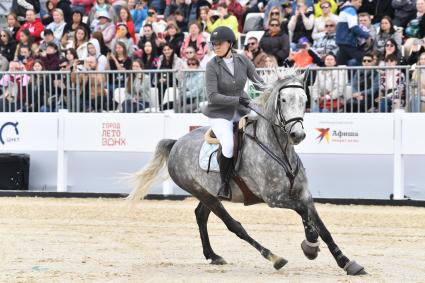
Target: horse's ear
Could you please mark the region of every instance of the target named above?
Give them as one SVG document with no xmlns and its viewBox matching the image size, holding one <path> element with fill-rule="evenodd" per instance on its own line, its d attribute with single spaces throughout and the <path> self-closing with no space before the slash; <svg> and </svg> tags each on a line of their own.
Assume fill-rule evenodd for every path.
<svg viewBox="0 0 425 283">
<path fill-rule="evenodd" d="M 300 81 L 304 83 L 305 82 L 308 80 L 308 76 L 310 75 L 310 67 L 308 67 L 304 70 L 305 71 L 301 73 L 299 77 Z"/>
</svg>

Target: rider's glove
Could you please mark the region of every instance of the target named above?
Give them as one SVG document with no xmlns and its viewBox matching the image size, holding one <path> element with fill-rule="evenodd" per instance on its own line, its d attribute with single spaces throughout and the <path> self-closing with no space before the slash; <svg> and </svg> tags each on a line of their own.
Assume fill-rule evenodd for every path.
<svg viewBox="0 0 425 283">
<path fill-rule="evenodd" d="M 240 98 L 239 96 L 239 104 L 244 106 L 247 107 L 248 107 L 250 103 L 250 99 L 246 98 L 241 96 Z"/>
</svg>

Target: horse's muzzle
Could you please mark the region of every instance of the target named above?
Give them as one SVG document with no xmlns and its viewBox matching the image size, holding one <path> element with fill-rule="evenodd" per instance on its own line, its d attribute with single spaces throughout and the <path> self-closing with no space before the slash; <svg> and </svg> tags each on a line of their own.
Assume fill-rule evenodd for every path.
<svg viewBox="0 0 425 283">
<path fill-rule="evenodd" d="M 289 135 L 290 140 L 293 145 L 297 145 L 298 144 L 305 139 L 306 135 L 304 131 L 298 130 L 300 131 L 292 131 Z"/>
</svg>

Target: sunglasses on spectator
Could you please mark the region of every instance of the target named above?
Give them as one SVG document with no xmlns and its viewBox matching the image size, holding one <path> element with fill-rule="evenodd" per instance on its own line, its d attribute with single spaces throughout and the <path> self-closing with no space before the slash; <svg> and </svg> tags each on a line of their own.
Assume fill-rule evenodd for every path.
<svg viewBox="0 0 425 283">
<path fill-rule="evenodd" d="M 392 44 L 386 44 L 385 47 L 394 47 L 394 45 Z"/>
<path fill-rule="evenodd" d="M 374 60 L 371 59 L 363 59 L 363 63 L 370 63 Z"/>
<path fill-rule="evenodd" d="M 188 62 L 187 65 L 190 66 L 198 66 L 197 63 L 193 62 Z"/>
<path fill-rule="evenodd" d="M 281 25 L 277 24 L 270 24 L 270 27 L 279 27 Z"/>
<path fill-rule="evenodd" d="M 333 24 L 326 24 L 325 27 L 335 27 L 335 25 Z"/>
<path fill-rule="evenodd" d="M 280 15 L 280 13 L 278 12 L 271 12 L 271 15 Z"/>
<path fill-rule="evenodd" d="M 247 44 L 251 46 L 256 44 L 256 42 L 248 42 Z"/>
</svg>

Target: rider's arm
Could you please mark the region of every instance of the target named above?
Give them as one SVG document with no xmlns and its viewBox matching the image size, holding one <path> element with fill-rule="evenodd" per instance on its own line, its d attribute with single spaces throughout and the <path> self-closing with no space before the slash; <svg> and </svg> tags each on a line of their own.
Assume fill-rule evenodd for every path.
<svg viewBox="0 0 425 283">
<path fill-rule="evenodd" d="M 218 93 L 218 73 L 216 70 L 217 66 L 213 65 L 216 64 L 213 59 L 207 64 L 205 77 L 206 81 L 206 87 L 208 102 L 212 104 L 231 105 L 235 105 L 239 104 L 239 96 L 229 96 Z"/>
</svg>

